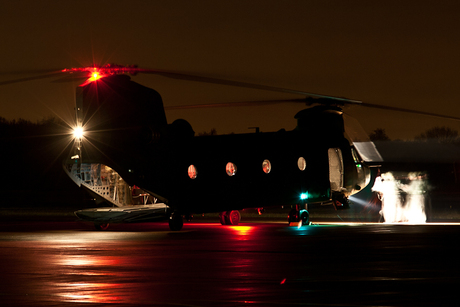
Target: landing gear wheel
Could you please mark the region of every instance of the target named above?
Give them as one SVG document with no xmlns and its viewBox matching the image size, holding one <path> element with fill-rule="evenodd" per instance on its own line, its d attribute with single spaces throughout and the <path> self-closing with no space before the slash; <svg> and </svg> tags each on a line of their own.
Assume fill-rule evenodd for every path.
<svg viewBox="0 0 460 307">
<path fill-rule="evenodd" d="M 226 224 L 229 225 L 238 225 L 239 222 L 241 218 L 241 216 L 238 210 L 233 210 L 231 211 L 227 211 L 226 216 Z"/>
<path fill-rule="evenodd" d="M 177 212 L 173 212 L 170 217 L 169 220 L 169 226 L 170 230 L 175 231 L 179 231 L 182 229 L 183 225 L 183 219 L 181 215 Z"/>
<path fill-rule="evenodd" d="M 94 223 L 94 226 L 96 230 L 107 230 L 109 226 L 109 223 Z"/>
<path fill-rule="evenodd" d="M 227 211 L 221 212 L 219 214 L 219 220 L 222 225 L 238 225 L 239 222 L 241 218 L 241 215 L 238 210 L 229 210 L 231 211 Z"/>
<path fill-rule="evenodd" d="M 290 226 L 294 226 L 299 225 L 300 222 L 302 226 L 309 225 L 310 225 L 309 216 L 309 212 L 305 209 L 300 210 L 296 209 L 292 209 L 289 213 L 288 218 L 288 223 Z"/>
<path fill-rule="evenodd" d="M 220 212 L 219 215 L 219 220 L 222 225 L 226 225 L 227 217 L 227 213 L 225 210 L 224 212 Z"/>
<path fill-rule="evenodd" d="M 309 225 L 310 221 L 309 220 L 309 212 L 306 210 L 301 210 L 300 213 L 300 221 L 302 222 L 302 226 Z"/>
</svg>

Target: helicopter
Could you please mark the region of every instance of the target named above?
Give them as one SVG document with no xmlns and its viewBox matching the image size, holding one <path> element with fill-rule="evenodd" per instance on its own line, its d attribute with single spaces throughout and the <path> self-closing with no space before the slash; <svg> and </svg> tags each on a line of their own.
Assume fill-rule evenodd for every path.
<svg viewBox="0 0 460 307">
<path fill-rule="evenodd" d="M 372 145 L 365 147 L 354 144 L 346 137 L 341 105 L 351 100 L 316 95 L 302 102 L 317 105 L 296 113 L 297 126 L 293 131 L 259 132 L 253 133 L 195 137 L 193 129 L 186 120 L 180 119 L 168 124 L 160 94 L 154 90 L 133 82 L 127 73 L 134 74 L 139 72 L 137 68 L 112 66 L 89 68 L 90 77 L 76 91 L 76 127 L 85 134 L 76 136 L 74 150 L 64 167 L 77 184 L 82 185 L 96 197 L 101 198 L 101 189 L 105 189 L 107 198 L 115 205 L 114 209 L 90 209 L 77 211 L 76 215 L 84 220 L 94 221 L 97 228 L 106 229 L 108 222 L 133 220 L 133 208 L 127 204 L 133 201 L 131 195 L 148 195 L 148 200 L 142 202 L 143 210 L 136 210 L 141 218 L 168 217 L 170 230 L 181 230 L 184 217 L 189 220 L 193 214 L 219 212 L 220 222 L 224 225 L 236 225 L 240 221 L 240 209 L 266 207 L 283 205 L 293 207 L 288 217 L 289 223 L 309 224 L 308 204 L 331 202 L 337 209 L 348 208 L 348 196 L 358 192 L 368 185 L 370 180 L 370 171 L 366 161 L 379 161 L 381 157 Z M 199 77 L 199 81 L 268 89 L 263 86 L 249 85 L 245 83 Z M 197 80 L 194 76 L 166 73 L 161 71 L 161 75 Z M 124 188 L 116 185 L 117 179 L 107 180 L 115 175 L 127 183 Z M 141 192 L 134 192 L 133 186 L 138 187 Z"/>
<path fill-rule="evenodd" d="M 73 181 L 93 195 L 98 203 L 110 203 L 113 207 L 78 210 L 74 213 L 82 220 L 93 222 L 97 229 L 106 229 L 110 223 L 160 219 L 168 219 L 171 231 L 182 230 L 184 218 L 190 220 L 194 214 L 218 213 L 222 225 L 237 225 L 241 217 L 239 209 L 284 206 L 292 207 L 288 215 L 288 224 L 309 225 L 309 205 L 331 203 L 336 210 L 349 208 L 348 197 L 364 189 L 370 183 L 370 167 L 381 162 L 382 158 L 373 143 L 352 129 L 347 131 L 344 121 L 343 106 L 350 104 L 408 112 L 413 110 L 386 107 L 348 99 L 260 85 L 158 70 L 108 64 L 109 65 L 67 69 L 47 74 L 42 77 L 52 77 L 63 74 L 87 79 L 76 90 L 76 124 L 74 128 L 74 141 L 68 156 L 62 167 Z M 262 132 L 206 136 L 196 136 L 192 126 L 182 118 L 168 124 L 161 96 L 157 91 L 132 81 L 130 75 L 134 76 L 139 73 L 150 73 L 176 79 L 203 82 L 302 95 L 302 99 L 259 101 L 254 104 L 283 102 L 287 101 L 304 103 L 309 107 L 294 115 L 298 125 L 291 131 Z M 176 108 L 208 107 L 206 105 L 175 107 Z M 418 112 L 427 115 L 438 115 Z"/>
</svg>

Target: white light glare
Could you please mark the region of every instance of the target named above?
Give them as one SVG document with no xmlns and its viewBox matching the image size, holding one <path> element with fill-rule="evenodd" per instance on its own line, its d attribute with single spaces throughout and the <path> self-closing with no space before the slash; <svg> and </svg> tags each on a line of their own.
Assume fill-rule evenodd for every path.
<svg viewBox="0 0 460 307">
<path fill-rule="evenodd" d="M 417 224 L 425 223 L 427 218 L 426 216 L 425 209 L 426 183 L 424 177 L 417 173 L 410 173 L 407 175 L 408 183 L 403 184 L 401 179 L 397 179 L 391 172 L 387 172 L 376 178 L 374 185 L 372 190 L 379 193 L 382 201 L 382 208 L 381 213 L 384 218 L 386 223 L 392 223 L 405 222 Z M 405 197 L 402 197 L 402 192 L 406 194 Z"/>
<path fill-rule="evenodd" d="M 81 139 L 83 137 L 84 133 L 83 128 L 81 127 L 76 127 L 75 129 L 74 127 L 73 133 L 74 137 L 78 139 Z"/>
</svg>

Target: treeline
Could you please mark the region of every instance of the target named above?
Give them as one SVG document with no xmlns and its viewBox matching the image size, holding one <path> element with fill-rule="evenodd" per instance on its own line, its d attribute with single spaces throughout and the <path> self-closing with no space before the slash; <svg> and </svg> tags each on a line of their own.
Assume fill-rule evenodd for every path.
<svg viewBox="0 0 460 307">
<path fill-rule="evenodd" d="M 438 126 L 431 128 L 424 132 L 414 137 L 412 141 L 425 142 L 430 141 L 434 142 L 445 143 L 460 144 L 460 137 L 459 132 L 448 127 L 442 126 Z M 390 139 L 383 128 L 377 128 L 371 133 L 369 135 L 370 140 L 374 142 L 377 141 L 390 141 Z"/>
<path fill-rule="evenodd" d="M 21 190 L 41 188 L 40 189 L 52 188 L 60 185 L 63 175 L 61 164 L 63 158 L 64 150 L 68 145 L 70 141 L 70 128 L 60 119 L 53 117 L 48 118 L 35 122 L 22 119 L 14 120 L 10 120 L 0 117 L 0 162 L 2 166 L 0 174 L 0 190 L 10 190 L 14 189 Z"/>
<path fill-rule="evenodd" d="M 18 119 L 8 120 L 0 116 L 0 140 L 9 139 L 20 137 L 24 137 L 41 136 L 48 134 L 53 134 L 66 133 L 64 132 L 70 128 L 66 128 L 65 122 L 58 118 L 54 117 L 50 117 L 34 122 L 28 120 L 22 119 Z"/>
</svg>

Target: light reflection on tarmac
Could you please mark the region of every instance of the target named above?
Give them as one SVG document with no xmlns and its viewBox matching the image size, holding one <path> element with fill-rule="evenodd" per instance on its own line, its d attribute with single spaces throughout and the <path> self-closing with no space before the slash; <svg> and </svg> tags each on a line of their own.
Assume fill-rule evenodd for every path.
<svg viewBox="0 0 460 307">
<path fill-rule="evenodd" d="M 93 231 L 86 225 L 70 222 L 58 223 L 3 224 L 0 228 L 0 274 L 2 281 L 0 300 L 3 306 L 69 306 L 117 303 L 121 305 L 190 306 L 287 306 L 310 305 L 333 306 L 407 306 L 442 305 L 457 297 L 451 286 L 460 283 L 459 252 L 457 248 L 460 232 L 459 225 L 408 225 L 368 224 L 316 225 L 297 228 L 278 223 L 243 223 L 238 226 L 222 226 L 216 223 L 187 223 L 182 232 L 170 232 L 166 223 L 117 225 L 104 232 Z"/>
</svg>

